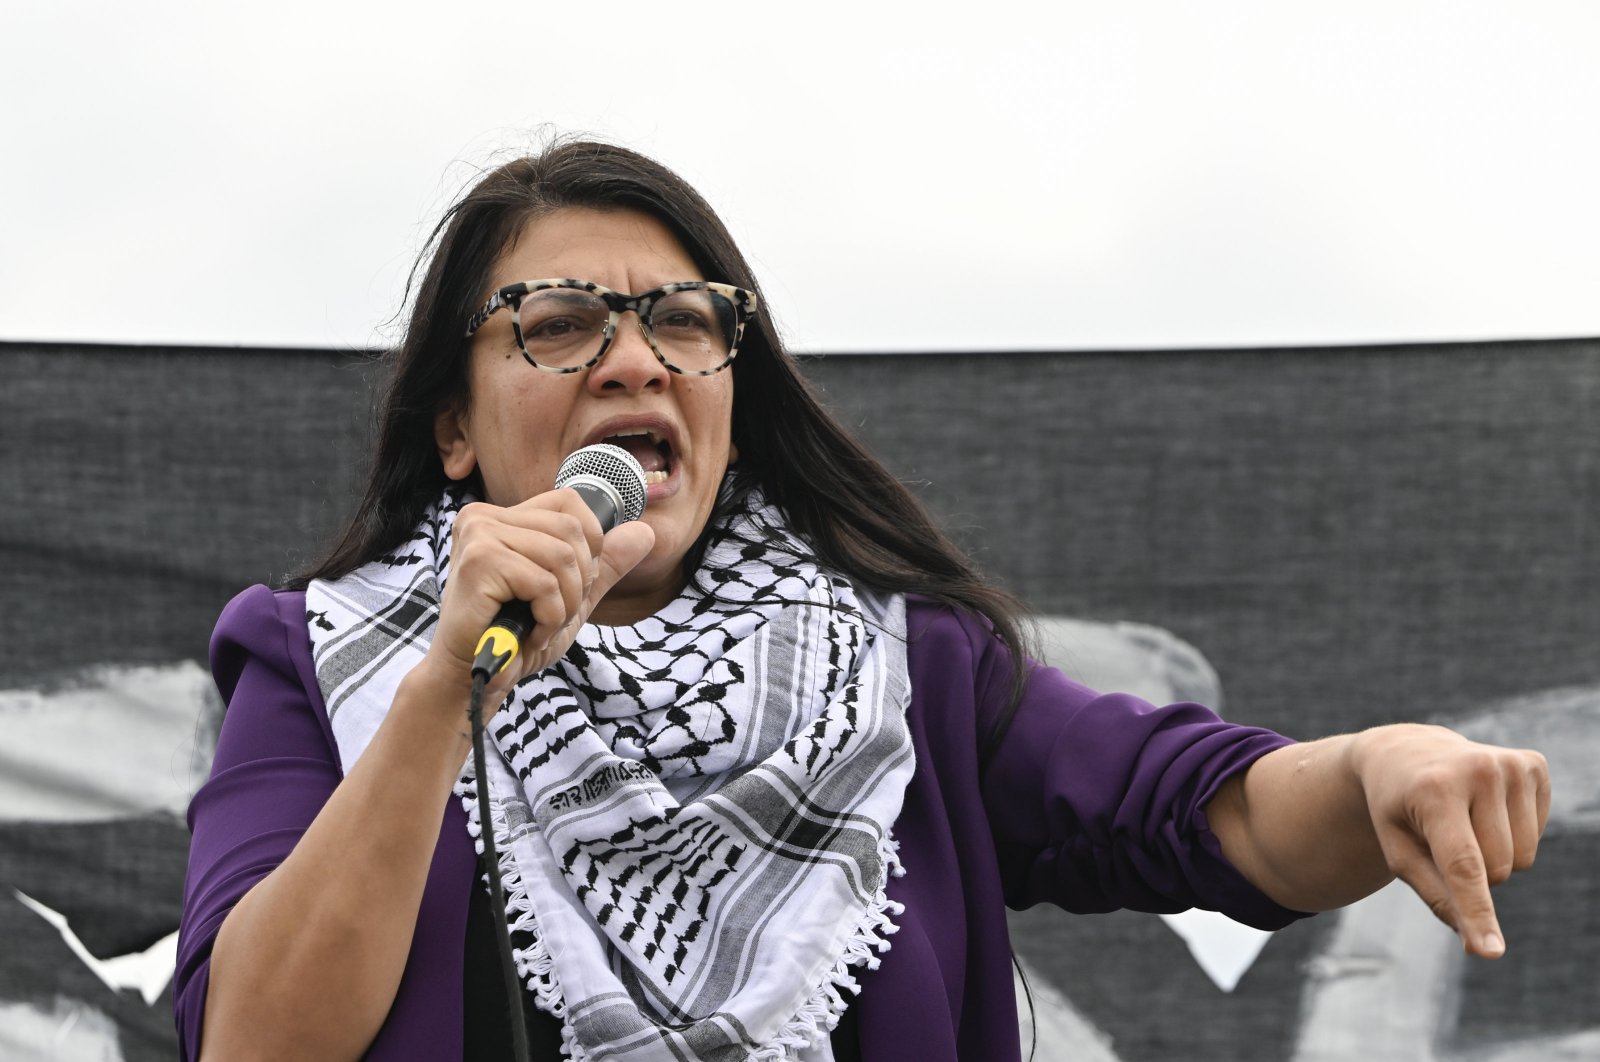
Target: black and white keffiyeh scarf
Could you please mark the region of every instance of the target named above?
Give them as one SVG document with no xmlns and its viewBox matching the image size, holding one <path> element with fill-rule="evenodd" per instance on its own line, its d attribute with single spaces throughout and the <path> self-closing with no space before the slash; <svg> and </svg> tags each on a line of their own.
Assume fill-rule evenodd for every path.
<svg viewBox="0 0 1600 1062">
<path fill-rule="evenodd" d="M 631 626 L 584 626 L 564 659 L 517 684 L 490 725 L 491 820 L 502 861 L 517 967 L 542 1008 L 563 1019 L 567 1048 L 577 1060 L 830 1059 L 828 1036 L 855 987 L 851 966 L 875 967 L 900 908 L 884 895 L 885 876 L 899 872 L 891 831 L 914 766 L 908 727 L 904 598 L 872 596 L 817 565 L 810 551 L 759 498 L 722 527 L 691 585 L 659 613 Z M 347 772 L 381 723 L 401 678 L 423 657 L 436 621 L 455 513 L 469 498 L 452 491 L 430 510 L 406 546 L 335 581 L 312 583 L 306 598 L 316 671 Z M 469 758 L 458 786 L 481 855 L 482 844 Z"/>
</svg>

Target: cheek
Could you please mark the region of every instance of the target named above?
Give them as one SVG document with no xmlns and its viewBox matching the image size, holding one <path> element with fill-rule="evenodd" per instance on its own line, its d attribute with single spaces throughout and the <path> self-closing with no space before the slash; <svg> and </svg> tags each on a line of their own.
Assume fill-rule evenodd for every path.
<svg viewBox="0 0 1600 1062">
<path fill-rule="evenodd" d="M 716 385 L 707 387 L 704 391 L 696 395 L 696 413 L 702 438 L 715 441 L 708 456 L 720 458 L 726 455 L 732 430 L 733 393 L 731 375 L 725 374 L 726 380 L 721 376 L 712 378 L 705 382 Z"/>
<path fill-rule="evenodd" d="M 574 403 L 564 389 L 550 385 L 556 381 L 539 379 L 529 380 L 518 374 L 500 377 L 491 373 L 474 380 L 484 388 L 472 418 L 479 469 L 489 501 L 501 505 L 513 505 L 552 488 L 556 471 L 563 458 L 561 428 Z"/>
</svg>

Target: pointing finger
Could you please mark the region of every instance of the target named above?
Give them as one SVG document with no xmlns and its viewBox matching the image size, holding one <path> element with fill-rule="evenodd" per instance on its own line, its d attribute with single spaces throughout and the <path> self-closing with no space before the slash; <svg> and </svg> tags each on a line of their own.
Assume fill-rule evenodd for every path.
<svg viewBox="0 0 1600 1062">
<path fill-rule="evenodd" d="M 1394 832 L 1380 839 L 1389 868 L 1417 894 L 1440 921 L 1454 930 L 1457 924 L 1448 886 L 1427 849 L 1408 834 Z"/>
<path fill-rule="evenodd" d="M 1468 951 L 1489 958 L 1499 957 L 1505 950 L 1490 893 L 1485 858 L 1465 809 L 1457 808 L 1425 825 L 1425 839 L 1433 861 L 1445 885 L 1455 917 L 1455 926 Z"/>
</svg>

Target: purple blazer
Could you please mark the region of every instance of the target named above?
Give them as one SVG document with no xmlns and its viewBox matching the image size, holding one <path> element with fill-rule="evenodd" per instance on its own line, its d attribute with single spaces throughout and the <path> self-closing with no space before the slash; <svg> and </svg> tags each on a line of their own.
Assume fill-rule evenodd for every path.
<svg viewBox="0 0 1600 1062">
<path fill-rule="evenodd" d="M 1301 916 L 1260 895 L 1226 862 L 1201 810 L 1228 777 L 1289 740 L 1268 730 L 1230 725 L 1197 704 L 1156 707 L 1128 695 L 1094 693 L 1052 669 L 1034 665 L 1008 735 L 979 785 L 978 742 L 1010 697 L 1009 652 L 982 621 L 915 597 L 908 602 L 910 709 L 916 768 L 894 830 L 906 875 L 890 879 L 886 893 L 906 907 L 879 970 L 858 973 L 861 1056 L 874 1062 L 973 1062 L 1020 1057 L 1020 1048 L 1005 909 L 1049 901 L 1071 911 L 1216 909 L 1250 925 L 1274 930 Z M 174 991 L 182 1058 L 198 1057 L 212 943 L 232 905 L 285 858 L 342 778 L 336 747 L 312 666 L 303 595 L 255 586 L 236 597 L 221 615 L 211 645 L 212 671 L 228 707 L 209 779 L 188 810 L 192 837 Z M 463 951 L 476 856 L 457 799 L 446 803 L 408 962 L 392 1008 L 367 1058 L 460 1060 L 463 1044 Z"/>
</svg>

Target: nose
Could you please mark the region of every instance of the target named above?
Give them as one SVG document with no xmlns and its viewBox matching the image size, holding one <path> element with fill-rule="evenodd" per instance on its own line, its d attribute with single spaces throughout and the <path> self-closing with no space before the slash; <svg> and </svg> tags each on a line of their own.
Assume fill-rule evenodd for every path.
<svg viewBox="0 0 1600 1062">
<path fill-rule="evenodd" d="M 656 356 L 644 334 L 641 321 L 634 311 L 621 314 L 614 337 L 600 361 L 590 368 L 587 381 L 589 388 L 595 391 L 622 391 L 631 392 L 665 388 L 669 372 Z"/>
</svg>

